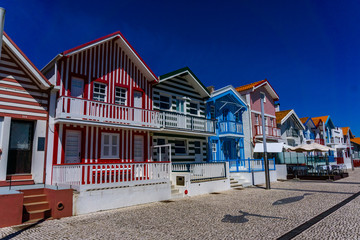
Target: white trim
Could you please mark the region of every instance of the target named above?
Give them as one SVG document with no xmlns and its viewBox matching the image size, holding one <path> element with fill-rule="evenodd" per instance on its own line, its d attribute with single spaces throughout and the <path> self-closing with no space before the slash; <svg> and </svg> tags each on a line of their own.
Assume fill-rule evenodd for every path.
<svg viewBox="0 0 360 240">
<path fill-rule="evenodd" d="M 264 116 L 273 117 L 271 118 L 276 118 L 276 116 L 274 115 L 272 115 L 264 113 Z M 255 114 L 261 115 L 261 112 L 255 111 L 256 110 L 251 110 L 252 113 L 257 113 Z"/>
<path fill-rule="evenodd" d="M 42 87 L 47 89 L 51 87 L 47 82 L 36 70 L 28 61 L 16 48 L 4 34 L 3 36 L 3 40 L 4 42 L 16 56 L 36 78 L 38 82 L 39 81 L 41 83 Z"/>
<path fill-rule="evenodd" d="M 293 114 L 302 127 L 302 130 L 305 130 L 305 128 L 301 121 L 298 117 L 294 110 L 292 109 L 281 121 L 281 125 L 284 124 L 287 119 Z"/>
</svg>

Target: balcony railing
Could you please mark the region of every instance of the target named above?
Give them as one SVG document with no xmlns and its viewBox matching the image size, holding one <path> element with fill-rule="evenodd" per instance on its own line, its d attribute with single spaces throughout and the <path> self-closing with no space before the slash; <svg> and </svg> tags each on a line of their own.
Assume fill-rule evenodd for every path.
<svg viewBox="0 0 360 240">
<path fill-rule="evenodd" d="M 236 134 L 243 135 L 243 124 L 238 122 L 232 121 L 223 121 L 218 123 L 219 125 L 219 134 Z"/>
<path fill-rule="evenodd" d="M 274 137 L 279 138 L 281 137 L 280 129 L 279 129 L 275 127 L 269 126 L 265 126 L 266 136 L 270 137 Z M 262 130 L 262 126 L 260 125 L 255 125 L 255 127 L 256 131 L 255 136 L 262 136 L 263 134 Z"/>
<path fill-rule="evenodd" d="M 210 180 L 215 179 L 226 178 L 226 163 L 224 162 L 220 162 L 218 163 L 172 163 L 172 172 L 189 172 L 190 174 L 190 180 L 191 182 L 203 180 Z"/>
<path fill-rule="evenodd" d="M 118 163 L 96 164 L 77 164 L 55 165 L 53 167 L 53 177 L 52 184 L 62 186 L 69 186 L 74 189 L 81 190 L 125 186 L 132 186 L 142 184 L 152 184 L 170 181 L 170 175 L 171 171 L 170 166 L 171 162 L 149 162 L 147 163 Z"/>
<path fill-rule="evenodd" d="M 264 163 L 264 159 L 237 159 L 233 160 L 228 160 L 229 162 L 229 168 L 230 172 L 253 172 L 264 171 L 265 168 Z M 269 161 L 269 170 L 275 170 L 275 158 L 267 160 Z"/>
<path fill-rule="evenodd" d="M 316 138 L 318 139 L 315 139 L 315 143 L 321 144 L 324 145 L 324 139 L 320 138 Z"/>
<path fill-rule="evenodd" d="M 124 106 L 116 104 L 111 104 L 102 102 L 83 99 L 70 97 L 60 97 L 57 103 L 56 118 L 74 119 L 91 121 L 111 123 L 129 125 L 160 128 L 160 112 L 156 111 L 142 109 Z"/>
<path fill-rule="evenodd" d="M 199 117 L 181 114 L 173 112 L 164 111 L 160 111 L 160 125 L 166 129 L 178 129 L 182 130 L 193 131 L 209 133 L 215 133 L 215 126 L 216 120 L 207 119 L 203 117 Z"/>
</svg>

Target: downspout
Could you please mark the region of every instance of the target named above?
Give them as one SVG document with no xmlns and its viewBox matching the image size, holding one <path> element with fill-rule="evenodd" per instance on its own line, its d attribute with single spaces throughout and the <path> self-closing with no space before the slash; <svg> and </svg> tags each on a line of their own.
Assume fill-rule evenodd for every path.
<svg viewBox="0 0 360 240">
<path fill-rule="evenodd" d="M 0 7 L 0 59 L 1 57 L 2 42 L 3 34 L 4 25 L 5 17 L 5 12 L 6 12 L 4 8 Z"/>
</svg>

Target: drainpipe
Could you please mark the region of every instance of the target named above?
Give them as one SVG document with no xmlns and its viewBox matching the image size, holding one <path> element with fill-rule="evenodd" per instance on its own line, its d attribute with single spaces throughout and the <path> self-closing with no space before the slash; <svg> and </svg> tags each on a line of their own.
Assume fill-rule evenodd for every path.
<svg viewBox="0 0 360 240">
<path fill-rule="evenodd" d="M 1 7 L 0 8 L 0 59 L 1 57 L 2 42 L 3 34 L 4 25 L 5 17 L 5 9 Z"/>
</svg>

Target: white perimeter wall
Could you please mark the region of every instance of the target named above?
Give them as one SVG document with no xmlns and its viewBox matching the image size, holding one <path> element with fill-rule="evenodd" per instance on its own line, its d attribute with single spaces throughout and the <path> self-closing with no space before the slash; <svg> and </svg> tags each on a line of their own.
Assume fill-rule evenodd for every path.
<svg viewBox="0 0 360 240">
<path fill-rule="evenodd" d="M 286 180 L 287 178 L 287 168 L 286 164 L 276 164 L 276 169 L 277 179 Z"/>
<path fill-rule="evenodd" d="M 170 182 L 166 183 L 142 186 L 134 186 L 130 187 L 109 189 L 88 191 L 82 191 L 73 195 L 73 215 L 77 215 L 100 211 L 103 210 L 107 210 L 147 203 L 161 201 L 165 200 L 169 200 L 171 196 Z"/>
<path fill-rule="evenodd" d="M 233 177 L 236 179 L 243 180 L 246 182 L 250 183 L 251 185 L 255 185 L 265 184 L 265 172 L 263 171 L 261 172 L 256 172 L 250 173 L 252 172 L 231 173 L 231 177 Z M 272 171 L 274 170 L 270 171 L 270 182 L 274 182 L 278 180 L 276 171 Z M 254 179 L 254 184 L 253 183 L 253 177 Z"/>
</svg>

